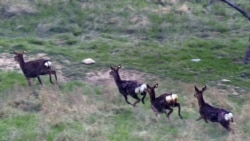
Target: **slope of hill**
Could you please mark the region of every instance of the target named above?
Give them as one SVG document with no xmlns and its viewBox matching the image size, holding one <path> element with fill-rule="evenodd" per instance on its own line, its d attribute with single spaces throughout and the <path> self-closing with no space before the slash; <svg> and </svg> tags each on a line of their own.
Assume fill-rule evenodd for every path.
<svg viewBox="0 0 250 141">
<path fill-rule="evenodd" d="M 68 140 L 126 141 L 130 140 L 137 141 L 186 140 L 184 141 L 217 140 L 237 141 L 249 140 L 250 114 L 246 112 L 250 105 L 249 100 L 250 65 L 243 63 L 243 58 L 248 44 L 250 24 L 242 15 L 218 0 L 207 7 L 207 1 L 192 0 L 183 2 L 182 0 L 164 0 L 165 6 L 163 6 L 156 0 L 47 0 L 1 0 L 0 5 L 0 85 L 0 140 L 6 141 L 37 140 L 59 141 Z M 165 115 L 161 115 L 158 123 L 150 107 L 148 95 L 145 105 L 141 104 L 134 108 L 127 104 L 119 93 L 113 80 L 109 75 L 110 66 L 122 64 L 121 75 L 123 79 L 133 79 L 153 85 L 158 82 L 157 95 L 166 92 L 178 93 L 184 119 L 180 120 L 175 109 L 169 122 L 165 119 Z M 39 87 L 37 80 L 32 81 L 33 87 L 28 87 L 19 67 L 14 61 L 11 50 L 26 51 L 25 60 L 43 57 L 50 58 L 59 75 L 59 85 L 50 85 L 47 75 L 42 77 L 44 85 Z M 194 97 L 194 85 L 200 86 L 207 85 L 208 89 L 205 93 L 205 100 L 218 107 L 226 108 L 234 113 L 235 121 L 232 125 L 236 132 L 235 134 L 230 134 L 218 124 L 212 123 L 207 124 L 203 121 L 194 121 L 199 115 L 197 101 Z M 238 0 L 236 4 L 250 13 L 249 0 Z M 93 65 L 82 65 L 81 60 L 92 57 L 97 63 Z M 192 61 L 192 59 L 199 60 L 198 62 Z M 226 82 L 222 79 L 231 80 Z"/>
</svg>

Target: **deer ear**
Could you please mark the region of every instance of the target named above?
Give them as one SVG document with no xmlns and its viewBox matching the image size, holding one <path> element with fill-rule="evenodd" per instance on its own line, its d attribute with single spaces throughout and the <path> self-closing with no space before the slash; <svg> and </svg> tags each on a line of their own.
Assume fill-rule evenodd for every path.
<svg viewBox="0 0 250 141">
<path fill-rule="evenodd" d="M 154 87 L 155 88 L 159 87 L 158 86 L 158 83 L 156 83 Z"/>
<path fill-rule="evenodd" d="M 194 85 L 195 91 L 199 92 L 199 89 L 195 86 Z"/>
<path fill-rule="evenodd" d="M 204 92 L 206 90 L 206 86 L 207 85 L 203 86 L 202 91 Z"/>
<path fill-rule="evenodd" d="M 120 69 L 121 67 L 120 63 L 117 68 Z"/>
</svg>

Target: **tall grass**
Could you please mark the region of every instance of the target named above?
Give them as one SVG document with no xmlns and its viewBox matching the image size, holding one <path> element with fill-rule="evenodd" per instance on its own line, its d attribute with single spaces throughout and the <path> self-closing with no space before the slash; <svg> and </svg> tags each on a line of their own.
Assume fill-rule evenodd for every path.
<svg viewBox="0 0 250 141">
<path fill-rule="evenodd" d="M 230 140 L 242 140 L 249 139 L 248 134 L 249 123 L 246 121 L 249 115 L 246 111 L 249 104 L 243 104 L 241 109 L 236 111 L 237 103 L 233 103 L 225 98 L 226 93 L 219 94 L 218 88 L 209 88 L 205 94 L 205 99 L 214 105 L 226 107 L 235 113 L 235 123 L 231 125 L 236 131 L 236 135 L 232 135 L 218 124 L 212 123 L 206 123 L 202 121 L 194 121 L 198 116 L 197 102 L 193 95 L 193 90 L 190 84 L 188 87 L 186 84 L 178 83 L 174 89 L 188 88 L 179 92 L 182 108 L 183 120 L 179 119 L 176 108 L 168 121 L 163 113 L 157 121 L 151 109 L 147 97 L 146 105 L 139 104 L 135 109 L 126 104 L 122 97 L 118 92 L 115 87 L 106 89 L 111 93 L 103 93 L 99 94 L 95 92 L 97 88 L 85 84 L 75 87 L 69 91 L 67 90 L 67 84 L 62 84 L 61 88 L 48 86 L 39 87 L 32 89 L 25 87 L 16 86 L 11 90 L 6 95 L 2 96 L 0 112 L 1 116 L 0 126 L 1 132 L 0 139 L 5 140 L 83 140 L 164 140 L 168 139 L 175 140 Z M 157 95 L 166 89 L 161 85 L 157 91 Z M 168 87 L 174 87 L 173 83 Z"/>
</svg>

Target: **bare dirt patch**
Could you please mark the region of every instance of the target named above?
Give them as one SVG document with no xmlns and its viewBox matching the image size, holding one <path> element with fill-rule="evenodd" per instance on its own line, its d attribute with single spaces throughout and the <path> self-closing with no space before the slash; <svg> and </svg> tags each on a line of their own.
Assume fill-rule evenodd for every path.
<svg viewBox="0 0 250 141">
<path fill-rule="evenodd" d="M 6 53 L 2 53 L 0 56 L 0 70 L 5 71 L 15 71 L 20 70 L 19 67 L 18 63 L 14 61 L 14 58 L 12 54 Z"/>
<path fill-rule="evenodd" d="M 109 84 L 110 84 L 114 85 L 115 83 L 113 78 L 109 75 L 110 70 L 103 70 L 99 71 L 94 71 L 86 73 L 85 81 L 91 83 L 100 85 L 105 86 Z M 124 69 L 126 70 L 121 70 L 120 73 L 121 79 L 126 80 L 135 80 L 142 83 L 145 83 L 145 81 L 152 80 L 160 79 L 158 77 L 151 74 L 140 72 L 136 70 L 128 70 Z"/>
</svg>

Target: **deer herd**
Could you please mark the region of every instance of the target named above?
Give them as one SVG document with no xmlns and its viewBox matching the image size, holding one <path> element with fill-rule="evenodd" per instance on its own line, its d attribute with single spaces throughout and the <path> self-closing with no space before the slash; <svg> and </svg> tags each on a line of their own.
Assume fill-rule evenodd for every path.
<svg viewBox="0 0 250 141">
<path fill-rule="evenodd" d="M 178 95 L 173 93 L 166 93 L 159 95 L 161 96 L 156 97 L 155 90 L 158 86 L 158 83 L 152 86 L 146 83 L 140 83 L 134 80 L 123 80 L 120 76 L 119 71 L 122 67 L 120 65 L 116 67 L 110 67 L 110 74 L 114 79 L 116 85 L 120 93 L 124 98 L 126 102 L 134 107 L 141 101 L 144 105 L 144 100 L 147 94 L 149 95 L 151 107 L 157 118 L 160 113 L 165 113 L 168 120 L 170 115 L 173 111 L 173 107 L 178 107 L 178 114 L 181 120 L 183 118 L 181 114 L 181 106 L 178 102 Z M 218 122 L 226 129 L 234 134 L 234 130 L 230 126 L 230 122 L 233 122 L 233 114 L 225 109 L 214 107 L 204 101 L 203 94 L 206 89 L 206 86 L 200 89 L 195 86 L 194 87 L 195 92 L 194 97 L 198 100 L 199 110 L 200 117 L 196 121 L 203 119 L 206 123 L 211 122 Z M 51 61 L 47 59 L 39 59 L 25 62 L 23 56 L 26 53 L 24 52 L 19 53 L 15 51 L 11 52 L 15 55 L 14 58 L 19 64 L 22 71 L 27 81 L 29 86 L 31 85 L 30 78 L 37 78 L 40 84 L 42 84 L 40 77 L 40 75 L 49 75 L 50 83 L 54 84 L 52 81 L 51 75 L 54 75 L 56 83 L 57 85 L 57 78 L 56 71 L 51 68 Z M 136 100 L 133 104 L 128 100 L 128 96 L 130 96 Z M 140 100 L 139 95 L 143 96 Z"/>
</svg>

